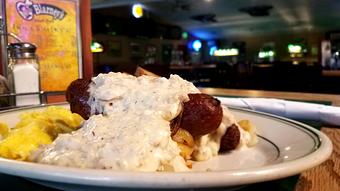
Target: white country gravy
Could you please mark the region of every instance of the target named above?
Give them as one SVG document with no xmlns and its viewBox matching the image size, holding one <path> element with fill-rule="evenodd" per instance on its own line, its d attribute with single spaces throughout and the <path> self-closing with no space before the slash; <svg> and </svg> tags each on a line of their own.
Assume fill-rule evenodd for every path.
<svg viewBox="0 0 340 191">
<path fill-rule="evenodd" d="M 184 160 L 180 155 L 180 151 L 176 143 L 171 138 L 170 125 L 170 121 L 178 115 L 182 108 L 182 102 L 189 100 L 188 93 L 199 93 L 199 90 L 191 83 L 182 79 L 176 75 L 171 75 L 169 79 L 146 76 L 136 77 L 121 73 L 109 73 L 99 75 L 93 79 L 89 89 L 90 95 L 89 103 L 91 107 L 92 112 L 98 111 L 103 114 L 91 116 L 84 124 L 82 128 L 69 134 L 62 134 L 50 145 L 40 150 L 38 154 L 37 161 L 42 163 L 85 168 L 110 169 L 132 171 L 162 171 L 166 170 L 177 171 L 184 171 L 188 170 Z M 199 160 L 206 160 L 218 154 L 220 139 L 225 132 L 227 127 L 236 121 L 225 107 L 223 111 L 224 116 L 221 124 L 217 131 L 208 135 L 203 136 L 196 141 L 196 145 L 193 158 Z M 239 128 L 242 134 L 246 133 Z"/>
</svg>

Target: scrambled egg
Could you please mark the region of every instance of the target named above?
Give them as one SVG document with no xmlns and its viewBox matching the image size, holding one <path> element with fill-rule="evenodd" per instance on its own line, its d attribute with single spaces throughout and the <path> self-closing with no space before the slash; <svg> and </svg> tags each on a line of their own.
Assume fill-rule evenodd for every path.
<svg viewBox="0 0 340 191">
<path fill-rule="evenodd" d="M 27 160 L 33 150 L 37 149 L 40 145 L 49 144 L 61 133 L 67 133 L 78 129 L 83 121 L 83 118 L 77 114 L 73 113 L 66 109 L 61 107 L 51 106 L 40 112 L 36 111 L 24 113 L 20 116 L 21 120 L 14 128 L 11 129 L 10 130 L 6 124 L 0 123 L 0 156 L 2 157 L 19 160 Z"/>
<path fill-rule="evenodd" d="M 3 138 L 7 137 L 8 133 L 9 133 L 9 129 L 7 124 L 1 123 L 0 124 L 0 140 L 5 139 Z"/>
</svg>

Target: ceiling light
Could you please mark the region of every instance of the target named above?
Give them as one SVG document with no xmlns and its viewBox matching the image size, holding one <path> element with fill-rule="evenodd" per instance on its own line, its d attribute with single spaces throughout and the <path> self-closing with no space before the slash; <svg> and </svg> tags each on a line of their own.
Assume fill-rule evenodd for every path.
<svg viewBox="0 0 340 191">
<path fill-rule="evenodd" d="M 202 45 L 201 41 L 199 40 L 195 40 L 194 42 L 193 40 L 192 47 L 195 51 L 199 51 L 201 49 Z"/>
<path fill-rule="evenodd" d="M 141 4 L 134 4 L 132 7 L 132 15 L 136 18 L 141 18 L 143 15 L 143 8 Z"/>
</svg>

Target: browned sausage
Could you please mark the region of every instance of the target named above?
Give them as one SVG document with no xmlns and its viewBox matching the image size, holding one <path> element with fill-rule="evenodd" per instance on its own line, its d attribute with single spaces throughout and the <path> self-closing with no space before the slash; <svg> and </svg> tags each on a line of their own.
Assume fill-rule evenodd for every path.
<svg viewBox="0 0 340 191">
<path fill-rule="evenodd" d="M 238 146 L 240 139 L 240 132 L 238 128 L 235 124 L 234 124 L 227 128 L 226 132 L 222 137 L 220 145 L 220 152 L 224 152 L 228 151 L 233 150 Z"/>
<path fill-rule="evenodd" d="M 223 113 L 220 101 L 209 95 L 205 94 L 188 94 L 190 101 L 184 102 L 183 109 L 182 113 L 176 118 L 174 120 L 171 124 L 175 124 L 182 128 L 186 130 L 194 137 L 198 137 L 212 132 L 218 128 L 222 120 Z M 172 127 L 175 131 L 177 128 Z"/>
<path fill-rule="evenodd" d="M 88 102 L 89 96 L 89 92 L 87 91 L 89 87 L 90 81 L 88 80 L 82 79 L 78 79 L 74 81 L 68 86 L 68 87 L 66 91 L 66 99 L 70 104 L 71 111 L 80 115 L 85 119 L 88 119 L 90 116 L 91 109 L 87 102 Z"/>
<path fill-rule="evenodd" d="M 171 128 L 172 134 L 175 134 L 178 129 L 181 128 L 185 129 L 195 138 L 207 134 L 211 133 L 218 128 L 221 123 L 223 115 L 223 111 L 219 101 L 211 96 L 206 94 L 189 94 L 190 100 L 183 105 L 183 110 L 175 119 L 171 121 Z M 237 126 L 234 124 L 229 127 L 221 139 L 220 148 L 220 152 L 230 151 L 234 149 L 238 146 L 240 139 L 240 132 Z"/>
</svg>

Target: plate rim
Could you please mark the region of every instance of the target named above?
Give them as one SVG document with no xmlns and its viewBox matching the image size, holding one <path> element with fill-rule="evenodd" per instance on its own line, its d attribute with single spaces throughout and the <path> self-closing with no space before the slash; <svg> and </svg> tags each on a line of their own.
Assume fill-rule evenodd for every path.
<svg viewBox="0 0 340 191">
<path fill-rule="evenodd" d="M 332 143 L 328 137 L 322 132 L 308 125 L 294 120 L 279 116 L 262 112 L 241 108 L 227 106 L 231 110 L 237 110 L 277 119 L 283 121 L 299 126 L 313 133 L 319 139 L 320 143 L 319 147 L 312 152 L 303 157 L 282 163 L 274 164 L 267 166 L 257 167 L 238 170 L 199 172 L 136 172 L 111 171 L 96 169 L 84 169 L 64 167 L 5 159 L 0 157 L 0 173 L 13 175 L 31 179 L 62 183 L 73 184 L 84 186 L 116 187 L 127 188 L 181 188 L 235 186 L 273 180 L 297 174 L 308 169 L 318 165 L 325 161 L 331 155 L 333 148 Z M 1 111 L 0 114 L 35 108 L 46 107 L 52 105 L 64 105 L 64 102 L 59 104 L 50 104 L 39 106 L 20 108 L 5 111 Z M 159 179 L 155 184 L 154 180 L 155 175 Z M 295 168 L 286 169 L 287 166 L 294 166 Z M 35 170 L 40 168 L 40 172 Z M 103 176 L 98 177 L 98 173 Z M 82 176 L 84 172 L 86 176 Z"/>
</svg>

